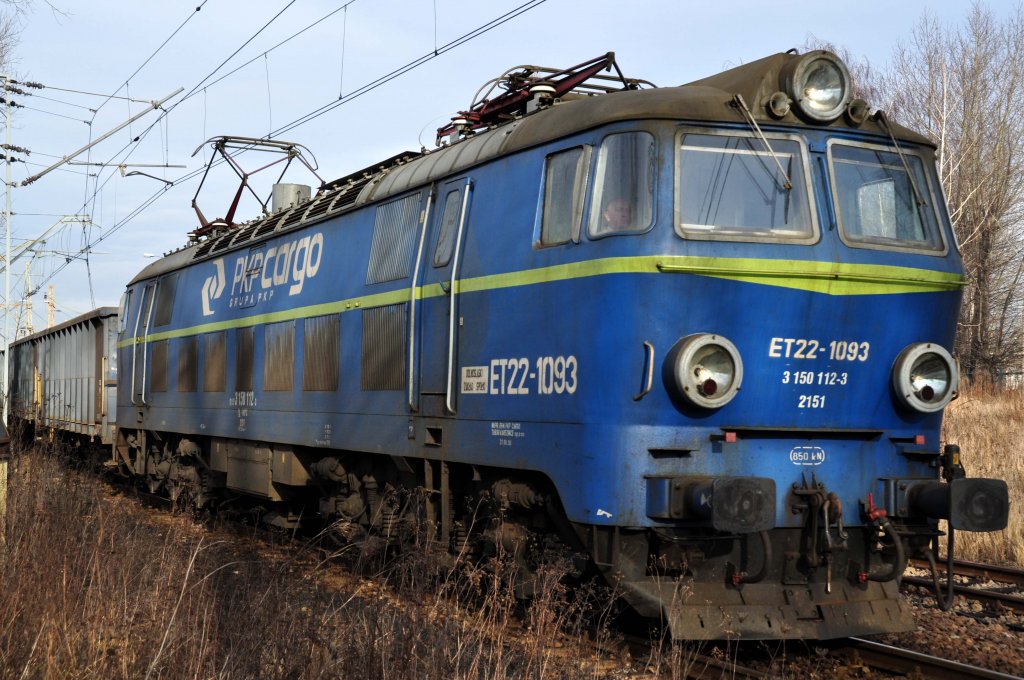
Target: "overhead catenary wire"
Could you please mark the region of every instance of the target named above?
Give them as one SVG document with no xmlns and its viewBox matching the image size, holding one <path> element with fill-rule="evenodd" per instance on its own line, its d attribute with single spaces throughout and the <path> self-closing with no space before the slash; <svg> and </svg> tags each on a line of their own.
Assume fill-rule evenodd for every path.
<svg viewBox="0 0 1024 680">
<path fill-rule="evenodd" d="M 225 60 L 206 76 L 183 97 L 163 111 L 154 123 L 149 126 L 138 136 L 130 137 L 130 141 L 123 146 L 108 160 L 107 165 L 117 165 L 111 162 L 135 144 L 138 149 L 137 145 L 147 136 L 154 126 L 159 124 L 163 119 L 181 103 L 196 93 L 201 86 L 204 92 L 209 85 L 204 86 L 204 83 L 218 71 L 240 51 L 260 34 L 287 10 L 297 0 L 291 0 L 287 5 L 276 14 L 251 36 Z M 113 171 L 101 184 L 97 176 L 91 196 L 89 196 L 88 185 L 86 185 L 86 197 L 83 204 L 83 209 L 87 207 L 90 203 L 94 204 L 97 195 L 107 183 L 114 175 Z M 143 66 L 185 25 L 191 18 L 195 14 L 192 14 L 151 56 L 144 62 Z M 131 78 L 141 70 L 141 65 L 125 82 L 124 87 L 129 83 Z M 204 0 L 202 4 L 195 9 L 197 13 L 208 0 Z M 135 151 L 132 149 L 125 158 L 129 157 Z M 87 157 L 91 160 L 91 146 Z M 355 2 L 355 0 L 351 0 L 346 5 Z M 336 10 L 326 15 L 329 16 L 337 11 Z M 307 29 L 319 22 L 319 21 L 310 25 Z M 92 143 L 90 130 L 90 145 Z M 297 35 L 304 31 L 300 31 Z M 286 40 L 279 44 L 283 44 Z"/>
<path fill-rule="evenodd" d="M 209 0 L 202 0 L 180 25 L 141 63 L 125 81 L 115 92 L 119 91 L 123 87 L 127 87 L 131 80 L 175 37 L 201 10 Z M 101 108 L 113 97 L 108 97 L 97 109 Z"/>
<path fill-rule="evenodd" d="M 30 85 L 39 89 L 46 89 L 89 96 L 101 97 L 107 99 L 127 99 L 127 97 L 123 97 L 111 94 L 96 93 L 92 92 L 37 83 L 31 83 Z M 11 80 L 12 83 L 24 85 L 29 85 L 28 83 Z M 143 100 L 130 100 L 139 103 L 147 103 Z M 40 96 L 35 93 L 25 93 L 31 96 Z"/>
<path fill-rule="evenodd" d="M 49 111 L 25 105 L 21 105 L 20 108 L 34 111 L 49 115 L 79 122 L 91 126 L 91 121 Z"/>
<path fill-rule="evenodd" d="M 206 112 L 205 110 L 206 92 L 208 88 L 218 83 L 222 80 L 267 54 L 314 27 L 338 12 L 344 10 L 357 0 L 350 0 L 340 7 L 335 9 L 276 44 L 261 54 L 254 57 L 243 64 L 210 83 L 202 85 L 236 54 L 248 44 L 263 31 L 285 11 L 293 4 L 295 0 L 293 0 L 280 11 L 255 33 L 251 36 L 227 59 L 200 81 L 200 83 L 191 89 L 188 94 L 180 99 L 173 105 L 164 110 L 154 123 L 149 126 L 138 137 L 131 137 L 129 142 L 111 156 L 106 165 L 117 165 L 111 162 L 126 150 L 133 144 L 137 144 L 143 140 L 149 133 L 155 125 L 159 124 L 174 108 L 199 92 L 198 88 L 202 86 L 202 91 L 204 95 L 204 136 L 205 134 L 205 120 Z M 112 172 L 101 184 L 97 178 L 92 195 L 88 197 L 88 187 L 86 187 L 86 192 L 87 196 L 84 200 L 85 205 L 95 201 L 96 196 L 114 175 Z M 185 21 L 175 32 L 181 29 L 188 20 Z M 91 159 L 91 148 L 88 155 Z M 142 68 L 136 69 L 135 74 Z M 201 4 L 196 11 L 202 8 Z M 130 101 L 139 101 L 130 99 Z M 165 40 L 164 45 L 168 42 Z M 129 156 L 133 153 L 130 151 Z"/>
<path fill-rule="evenodd" d="M 209 83 L 203 84 L 203 91 L 215 85 L 253 63 L 311 29 L 341 11 L 344 11 L 347 19 L 347 8 L 358 0 L 350 0 L 343 5 L 333 10 L 281 41 L 266 50 L 262 53 L 255 56 Z M 199 93 L 197 92 L 192 92 L 182 98 L 181 103 L 192 97 Z"/>
<path fill-rule="evenodd" d="M 297 128 L 352 100 L 369 92 L 439 56 L 466 43 L 543 4 L 547 0 L 530 0 L 481 25 L 431 52 L 416 59 L 368 83 L 349 94 L 316 109 L 268 134 L 268 138 Z M 206 168 L 200 168 L 182 176 L 157 190 L 125 216 L 102 232 L 88 247 L 93 248 L 133 221 L 166 193 L 171 187 L 186 183 L 202 175 Z M 40 282 L 40 286 L 51 280 L 70 264 L 71 259 L 66 259 Z M 120 155 L 132 144 L 136 144 L 150 132 L 159 120 L 153 123 L 141 133 L 137 139 L 123 147 L 111 159 Z M 160 116 L 167 116 L 176 106 L 195 93 L 210 76 L 207 76 L 184 97 Z M 115 174 L 111 173 L 97 188 L 94 197 Z M 289 3 L 275 18 L 288 8 L 293 3 Z M 213 74 L 222 67 L 224 63 L 212 72 Z M 245 44 L 252 41 L 251 37 Z"/>
<path fill-rule="evenodd" d="M 281 135 L 312 120 L 347 102 L 369 92 L 455 48 L 480 36 L 532 9 L 546 2 L 546 0 L 529 0 L 506 13 L 470 31 L 442 46 L 408 63 L 346 95 L 315 110 L 273 131 L 269 136 Z"/>
<path fill-rule="evenodd" d="M 189 91 L 186 94 L 182 99 L 168 109 L 168 113 L 174 109 L 178 105 L 188 99 L 205 85 L 207 80 L 211 78 L 243 49 L 264 31 L 298 0 L 291 0 L 258 30 L 252 35 L 205 77 Z"/>
<path fill-rule="evenodd" d="M 25 93 L 35 98 L 73 107 L 84 109 L 95 114 L 97 110 L 87 106 L 62 100 L 33 93 Z"/>
</svg>

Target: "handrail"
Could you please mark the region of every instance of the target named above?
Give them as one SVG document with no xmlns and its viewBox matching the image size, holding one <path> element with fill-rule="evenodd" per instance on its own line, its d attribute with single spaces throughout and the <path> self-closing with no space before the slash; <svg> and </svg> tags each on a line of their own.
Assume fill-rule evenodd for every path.
<svg viewBox="0 0 1024 680">
<path fill-rule="evenodd" d="M 418 295 L 419 279 L 422 263 L 426 233 L 428 229 L 435 194 L 432 189 L 427 198 L 417 253 L 410 289 L 409 339 L 408 360 L 408 388 L 407 403 L 411 411 L 418 411 L 418 402 L 416 398 L 416 377 L 415 373 L 416 363 L 416 312 L 418 304 Z"/>
<path fill-rule="evenodd" d="M 457 279 L 461 257 L 461 246 L 465 224 L 467 207 L 473 183 L 471 178 L 467 178 L 464 191 L 455 245 L 455 249 L 450 278 L 449 340 L 448 355 L 448 372 L 446 384 L 446 407 L 450 413 L 455 414 L 456 410 L 454 400 L 453 385 L 455 365 L 455 352 L 457 325 L 457 297 L 458 293 L 457 284 Z"/>
<path fill-rule="evenodd" d="M 142 384 L 140 394 L 140 399 L 141 405 L 147 405 L 145 396 L 146 392 L 146 366 L 148 359 L 148 336 L 151 325 L 153 308 L 155 305 L 155 300 L 159 286 L 159 283 L 152 286 L 152 293 L 150 297 L 143 337 Z"/>
<path fill-rule="evenodd" d="M 653 377 L 655 353 L 653 344 L 645 340 L 643 343 L 645 352 L 644 355 L 646 369 L 645 374 L 646 375 L 641 392 L 633 397 L 633 401 L 639 401 L 651 391 L 653 386 Z"/>
</svg>

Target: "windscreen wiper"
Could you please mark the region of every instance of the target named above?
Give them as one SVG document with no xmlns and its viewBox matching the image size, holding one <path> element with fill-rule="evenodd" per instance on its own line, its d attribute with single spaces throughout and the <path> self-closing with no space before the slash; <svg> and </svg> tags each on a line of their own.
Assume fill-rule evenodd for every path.
<svg viewBox="0 0 1024 680">
<path fill-rule="evenodd" d="M 927 205 L 923 199 L 920 193 L 906 158 L 892 131 L 890 124 L 883 110 L 876 111 L 875 117 L 882 125 L 888 134 L 900 158 L 908 177 L 919 212 Z M 923 224 L 924 215 L 919 214 Z"/>
<path fill-rule="evenodd" d="M 740 94 L 734 95 L 734 101 L 739 109 L 743 112 L 745 119 L 756 133 L 775 162 L 781 174 L 784 181 L 780 186 L 784 190 L 788 191 L 792 189 L 792 184 L 778 157 L 772 148 L 753 116 L 749 108 Z"/>
</svg>

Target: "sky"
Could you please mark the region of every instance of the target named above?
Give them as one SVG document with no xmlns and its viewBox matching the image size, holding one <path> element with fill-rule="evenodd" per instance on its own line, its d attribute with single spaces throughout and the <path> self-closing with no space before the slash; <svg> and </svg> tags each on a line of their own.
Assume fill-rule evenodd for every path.
<svg viewBox="0 0 1024 680">
<path fill-rule="evenodd" d="M 262 137 L 329 105 L 337 106 L 277 137 L 309 148 L 323 180 L 335 179 L 406 150 L 433 148 L 436 129 L 470 104 L 481 85 L 516 65 L 529 64 L 564 68 L 613 51 L 624 74 L 665 86 L 682 84 L 819 38 L 881 68 L 927 10 L 946 25 L 963 22 L 969 2 L 911 0 L 858 2 L 707 0 L 492 0 L 476 3 L 446 0 L 52 0 L 36 0 L 14 19 L 20 31 L 8 70 L 14 80 L 44 84 L 30 96 L 13 94 L 10 144 L 32 152 L 11 168 L 15 185 L 148 109 L 148 114 L 73 159 L 102 165 L 64 165 L 28 185 L 12 188 L 12 247 L 36 238 L 68 216 L 86 216 L 88 223 L 72 220 L 11 268 L 12 302 L 22 300 L 28 281 L 34 330 L 46 327 L 46 287 L 53 284 L 57 323 L 99 306 L 116 305 L 127 283 L 154 258 L 185 245 L 199 221 L 191 206 L 199 181 L 183 178 L 202 168 L 210 153 L 203 141 L 219 135 Z M 223 216 L 239 183 L 229 168 L 213 168 L 196 201 L 207 218 Z M 357 97 L 362 88 L 418 60 L 424 63 Z M 295 166 L 283 180 L 317 186 L 317 178 Z M 238 161 L 249 172 L 273 159 L 249 152 Z M 259 206 L 249 199 L 240 206 L 236 222 L 259 216 Z M 264 196 L 277 173 L 270 169 L 252 178 Z M 987 3 L 998 17 L 1006 17 L 1016 4 L 1003 0 Z M 458 45 L 462 38 L 508 14 L 508 20 Z M 25 323 L 24 306 L 12 310 L 12 328 Z M 183 87 L 156 112 L 149 102 L 162 100 Z M 117 164 L 186 167 L 127 167 L 124 177 Z"/>
</svg>

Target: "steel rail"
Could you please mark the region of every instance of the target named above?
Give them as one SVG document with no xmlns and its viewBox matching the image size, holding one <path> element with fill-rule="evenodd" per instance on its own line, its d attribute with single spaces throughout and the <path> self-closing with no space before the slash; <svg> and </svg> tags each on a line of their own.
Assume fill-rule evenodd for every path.
<svg viewBox="0 0 1024 680">
<path fill-rule="evenodd" d="M 882 670 L 937 680 L 1019 680 L 1019 676 L 1011 675 L 906 649 L 891 646 L 858 638 L 848 638 L 849 646 L 842 651 L 866 665 Z"/>
<path fill-rule="evenodd" d="M 993 603 L 997 603 L 1016 612 L 1024 612 L 1024 597 L 1017 595 L 975 587 L 954 584 L 954 593 L 971 600 Z M 934 591 L 934 585 L 931 578 L 915 577 L 903 577 L 902 584 L 913 585 Z M 941 586 L 945 593 L 946 584 L 942 581 Z"/>
<path fill-rule="evenodd" d="M 987 579 L 1024 586 L 1024 569 L 1017 567 L 995 565 L 963 560 L 954 560 L 954 574 L 974 578 Z M 914 559 L 910 561 L 913 566 L 924 569 L 930 569 L 927 560 Z M 945 563 L 941 561 L 938 566 L 941 573 L 945 573 Z"/>
</svg>

